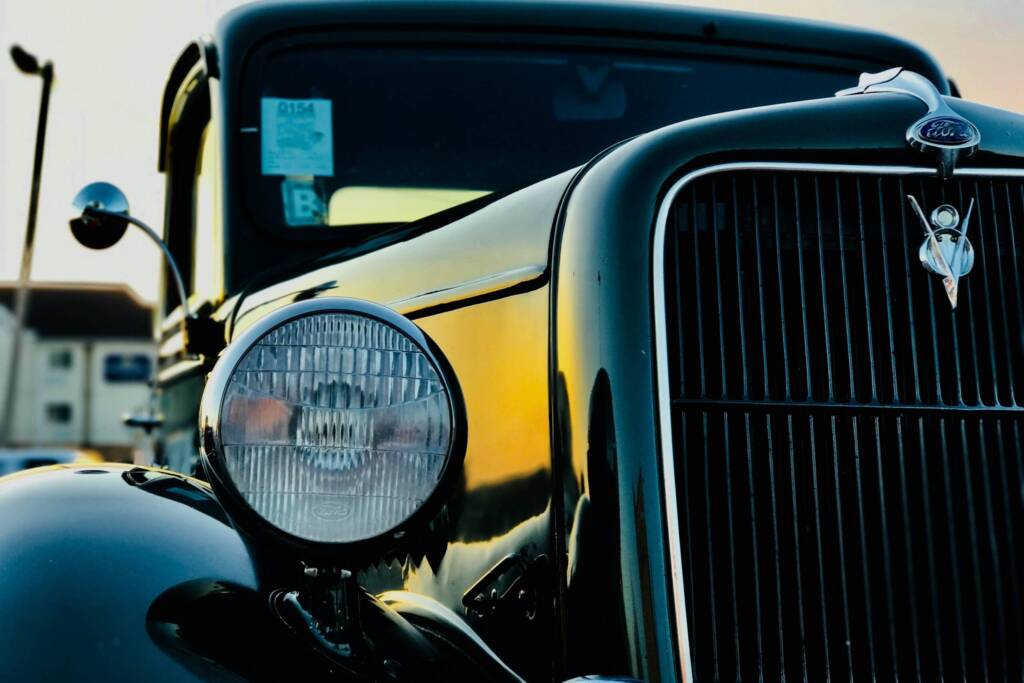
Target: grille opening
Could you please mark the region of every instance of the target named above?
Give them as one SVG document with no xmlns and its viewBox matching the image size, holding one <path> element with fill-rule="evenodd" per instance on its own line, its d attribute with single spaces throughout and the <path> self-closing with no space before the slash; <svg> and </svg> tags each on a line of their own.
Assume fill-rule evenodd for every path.
<svg viewBox="0 0 1024 683">
<path fill-rule="evenodd" d="M 1020 581 L 1024 558 L 1024 469 L 1021 446 L 1024 327 L 1024 253 L 1014 226 L 1024 226 L 1024 181 L 982 178 L 949 181 L 864 174 L 738 172 L 705 176 L 682 189 L 671 210 L 666 238 L 666 283 L 675 452 L 688 624 L 695 677 L 701 681 L 1020 679 L 1024 676 L 1024 623 Z M 926 212 L 945 202 L 964 214 L 972 197 L 975 202 L 968 233 L 976 255 L 974 269 L 960 280 L 959 307 L 953 312 L 938 277 L 923 270 L 917 254 L 925 235 L 904 196 L 914 194 Z"/>
</svg>

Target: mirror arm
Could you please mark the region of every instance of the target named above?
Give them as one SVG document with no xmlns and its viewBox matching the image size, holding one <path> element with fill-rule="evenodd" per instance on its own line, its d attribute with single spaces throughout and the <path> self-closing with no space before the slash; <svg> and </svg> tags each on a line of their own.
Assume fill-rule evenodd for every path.
<svg viewBox="0 0 1024 683">
<path fill-rule="evenodd" d="M 71 232 L 82 245 L 92 249 L 105 249 L 117 243 L 131 224 L 143 231 L 149 239 L 161 249 L 174 280 L 182 312 L 180 324 L 182 340 L 182 351 L 186 357 L 215 357 L 225 347 L 224 324 L 210 316 L 197 317 L 196 312 L 191 309 L 181 272 L 168 246 L 158 233 L 143 221 L 130 215 L 127 200 L 118 188 L 108 183 L 98 182 L 86 186 L 73 200 L 72 205 L 79 213 L 69 221 Z"/>
<path fill-rule="evenodd" d="M 165 255 L 167 263 L 173 275 L 183 312 L 182 329 L 184 335 L 186 326 L 185 320 L 193 317 L 189 307 L 187 296 L 182 277 L 176 262 L 164 240 L 150 227 L 138 218 L 118 212 L 113 212 L 94 207 L 86 207 L 83 211 L 84 215 L 107 216 L 114 219 L 124 220 L 134 225 L 143 231 L 154 243 L 158 245 Z"/>
</svg>

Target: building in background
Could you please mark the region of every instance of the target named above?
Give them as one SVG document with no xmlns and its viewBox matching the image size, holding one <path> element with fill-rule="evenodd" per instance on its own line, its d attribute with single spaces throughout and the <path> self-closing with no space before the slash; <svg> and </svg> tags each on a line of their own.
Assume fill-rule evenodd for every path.
<svg viewBox="0 0 1024 683">
<path fill-rule="evenodd" d="M 152 333 L 152 308 L 140 300 L 128 286 L 54 283 L 33 283 L 30 291 L 28 317 L 22 345 L 12 436 L 14 446 L 61 446 L 97 450 L 109 459 L 130 461 L 139 434 L 122 424 L 123 415 L 148 403 L 155 351 Z M 0 411 L 4 401 L 15 329 L 13 310 L 15 285 L 0 282 L 0 379 Z"/>
</svg>

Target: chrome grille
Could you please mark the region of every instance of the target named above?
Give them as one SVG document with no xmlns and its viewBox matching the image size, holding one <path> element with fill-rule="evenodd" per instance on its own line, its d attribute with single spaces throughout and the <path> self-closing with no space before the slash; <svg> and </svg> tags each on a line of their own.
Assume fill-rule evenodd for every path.
<svg viewBox="0 0 1024 683">
<path fill-rule="evenodd" d="M 692 668 L 697 681 L 1021 679 L 1024 671 L 1024 631 L 1020 582 L 1024 559 L 1024 466 L 1021 455 L 1024 384 L 1024 234 L 1024 183 L 1020 179 L 960 177 L 948 182 L 913 176 L 811 172 L 734 171 L 703 176 L 683 187 L 670 208 L 665 238 L 666 310 L 676 485 Z M 976 251 L 974 270 L 960 281 L 959 307 L 953 312 L 938 277 L 923 270 L 917 256 L 924 235 L 905 196 L 912 193 L 927 209 L 948 202 L 963 211 L 975 199 L 969 237 Z"/>
</svg>

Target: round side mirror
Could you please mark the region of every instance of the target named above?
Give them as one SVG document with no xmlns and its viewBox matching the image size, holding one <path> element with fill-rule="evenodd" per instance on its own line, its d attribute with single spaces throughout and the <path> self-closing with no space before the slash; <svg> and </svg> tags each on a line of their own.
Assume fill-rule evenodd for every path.
<svg viewBox="0 0 1024 683">
<path fill-rule="evenodd" d="M 126 197 L 122 191 L 112 184 L 104 182 L 96 182 L 86 186 L 77 194 L 72 203 L 78 214 L 70 219 L 70 227 L 73 235 L 80 244 L 89 248 L 99 250 L 111 247 L 121 239 L 128 227 L 129 204 Z"/>
</svg>

